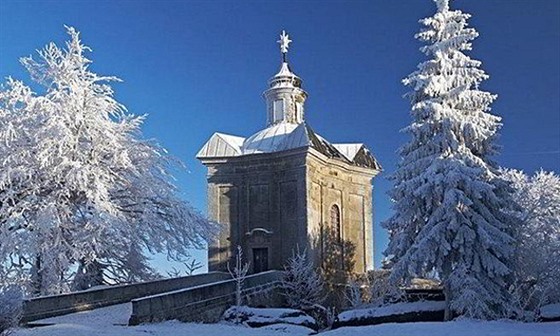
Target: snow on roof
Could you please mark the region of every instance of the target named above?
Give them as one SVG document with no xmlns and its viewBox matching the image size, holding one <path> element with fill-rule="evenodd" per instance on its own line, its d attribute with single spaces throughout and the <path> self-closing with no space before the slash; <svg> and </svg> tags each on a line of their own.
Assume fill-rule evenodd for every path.
<svg viewBox="0 0 560 336">
<path fill-rule="evenodd" d="M 216 133 L 219 137 L 223 139 L 229 143 L 235 146 L 237 147 L 235 148 L 241 148 L 242 145 L 245 140 L 245 138 L 243 137 L 236 136 L 220 133 Z"/>
<path fill-rule="evenodd" d="M 287 62 L 283 62 L 279 71 L 275 76 L 295 76 L 295 75 L 291 70 Z"/>
<path fill-rule="evenodd" d="M 350 144 L 333 144 L 334 147 L 350 161 L 353 161 L 355 157 L 359 150 L 363 147 L 363 143 L 352 143 Z"/>
<path fill-rule="evenodd" d="M 197 158 L 218 157 L 230 157 L 250 154 L 275 152 L 309 146 L 311 143 L 306 129 L 305 124 L 279 123 L 258 132 L 246 139 L 242 137 L 235 136 L 219 133 L 215 133 L 207 142 L 196 155 Z"/>
<path fill-rule="evenodd" d="M 287 62 L 283 62 L 280 69 L 278 73 L 276 73 L 273 77 L 269 79 L 269 83 L 270 89 L 284 87 L 295 88 L 293 87 L 301 88 L 301 78 L 296 75 L 291 69 Z"/>
<path fill-rule="evenodd" d="M 308 146 L 311 144 L 305 128 L 305 124 L 279 123 L 280 124 L 273 125 L 258 132 L 247 139 L 244 143 L 242 147 L 243 154 L 265 153 L 281 151 Z"/>
<path fill-rule="evenodd" d="M 197 158 L 230 157 L 253 154 L 279 152 L 299 148 L 310 147 L 331 158 L 338 159 L 359 166 L 380 170 L 381 168 L 371 153 L 361 143 L 351 144 L 333 144 L 314 132 L 306 123 L 297 124 L 285 122 L 281 122 L 264 129 L 247 138 L 218 133 L 213 135 L 197 154 Z"/>
<path fill-rule="evenodd" d="M 210 157 L 228 157 L 242 155 L 241 147 L 245 139 L 246 138 L 220 133 L 214 133 L 212 136 L 200 150 L 196 156 L 197 158 Z"/>
</svg>

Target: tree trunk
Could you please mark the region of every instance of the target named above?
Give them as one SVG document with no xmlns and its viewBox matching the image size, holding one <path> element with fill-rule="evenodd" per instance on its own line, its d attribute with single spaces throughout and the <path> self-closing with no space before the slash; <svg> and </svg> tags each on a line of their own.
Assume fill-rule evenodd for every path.
<svg viewBox="0 0 560 336">
<path fill-rule="evenodd" d="M 453 318 L 452 313 L 450 306 L 451 302 L 450 294 L 450 290 L 447 284 L 444 284 L 443 293 L 444 293 L 445 301 L 444 321 L 449 321 Z"/>
<path fill-rule="evenodd" d="M 34 263 L 31 270 L 31 290 L 32 296 L 40 296 L 42 293 L 43 282 L 42 280 L 41 259 L 40 255 L 36 255 L 35 258 Z"/>
<path fill-rule="evenodd" d="M 79 264 L 78 269 L 75 276 L 73 280 L 72 287 L 73 290 L 84 290 L 95 286 L 104 285 L 103 276 L 103 266 L 97 261 L 93 261 L 89 263 L 82 259 Z"/>
</svg>

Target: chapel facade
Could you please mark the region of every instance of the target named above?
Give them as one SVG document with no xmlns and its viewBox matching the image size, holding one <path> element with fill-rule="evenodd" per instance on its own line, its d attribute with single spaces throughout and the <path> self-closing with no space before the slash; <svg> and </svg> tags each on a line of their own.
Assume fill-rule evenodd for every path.
<svg viewBox="0 0 560 336">
<path fill-rule="evenodd" d="M 317 134 L 305 121 L 305 102 L 308 96 L 302 87 L 302 81 L 291 69 L 287 60 L 289 37 L 283 31 L 279 41 L 282 57 L 281 70 L 268 81 L 269 88 L 263 93 L 266 104 L 267 127 L 247 138 L 215 132 L 198 153 L 197 158 L 208 168 L 207 181 L 208 213 L 210 218 L 223 226 L 220 235 L 208 245 L 209 271 L 225 271 L 238 245 L 242 248 L 252 274 L 272 269 L 282 269 L 294 251 L 307 249 L 316 264 L 329 272 L 362 273 L 373 268 L 373 228 L 372 181 L 382 168 L 363 143 L 334 144 Z"/>
</svg>

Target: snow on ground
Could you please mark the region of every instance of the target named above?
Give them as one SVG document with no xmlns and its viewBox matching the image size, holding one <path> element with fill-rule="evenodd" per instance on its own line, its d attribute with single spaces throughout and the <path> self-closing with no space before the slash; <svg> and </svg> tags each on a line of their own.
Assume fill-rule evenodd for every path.
<svg viewBox="0 0 560 336">
<path fill-rule="evenodd" d="M 338 316 L 340 321 L 346 321 L 363 318 L 387 316 L 423 311 L 437 311 L 445 309 L 445 303 L 440 301 L 420 301 L 418 302 L 405 302 L 393 304 L 389 306 L 372 308 L 350 310 L 342 313 Z"/>
<path fill-rule="evenodd" d="M 298 326 L 289 325 L 284 328 L 273 330 L 273 326 L 255 329 L 238 326 L 234 326 L 223 324 L 207 324 L 183 323 L 176 321 L 170 321 L 161 323 L 141 325 L 132 327 L 116 326 L 102 326 L 88 325 L 64 324 L 28 329 L 17 329 L 13 336 L 149 336 L 233 336 L 283 336 L 290 335 L 299 336 L 308 335 L 308 329 L 304 327 L 305 333 L 299 332 Z"/>
<path fill-rule="evenodd" d="M 154 324 L 148 324 L 131 327 L 126 326 L 131 313 L 132 307 L 131 302 L 97 309 L 40 320 L 32 322 L 38 324 L 54 324 L 49 326 L 30 328 L 21 328 L 16 331 L 13 336 L 140 336 L 217 336 L 221 335 L 228 336 L 232 335 L 241 336 L 283 336 L 290 335 L 301 336 L 309 334 L 310 329 L 292 325 L 277 324 L 255 329 L 239 326 L 223 324 L 207 324 L 183 323 L 176 321 L 170 321 Z"/>
<path fill-rule="evenodd" d="M 103 325 L 127 325 L 132 312 L 132 303 L 125 303 L 123 304 L 115 305 L 97 309 L 70 314 L 44 319 L 32 322 L 29 324 L 53 324 L 76 325 L 98 326 Z"/>
<path fill-rule="evenodd" d="M 560 303 L 556 304 L 551 304 L 541 307 L 540 312 L 541 317 L 550 319 L 555 318 L 559 318 L 560 316 Z"/>
<path fill-rule="evenodd" d="M 224 320 L 229 321 L 236 321 L 237 319 L 251 327 L 258 327 L 266 325 L 279 324 L 287 324 L 298 325 L 311 328 L 316 328 L 317 324 L 315 320 L 310 316 L 299 310 L 282 308 L 255 308 L 244 306 L 239 307 L 232 307 L 224 313 Z"/>
<path fill-rule="evenodd" d="M 289 335 L 298 336 L 307 335 L 308 329 L 290 325 L 276 325 L 254 329 L 224 324 L 206 324 L 184 323 L 173 321 L 129 327 L 121 325 L 127 321 L 131 307 L 130 303 L 114 306 L 37 321 L 37 323 L 57 323 L 49 326 L 15 330 L 14 336 L 169 336 L 274 336 L 284 336 Z M 542 323 L 523 323 L 508 321 L 501 321 L 487 322 L 467 320 L 449 322 L 395 323 L 361 327 L 346 327 L 319 334 L 326 336 L 369 336 L 373 335 L 392 336 L 470 336 L 474 335 L 489 336 L 560 336 L 560 322 Z"/>
<path fill-rule="evenodd" d="M 283 323 L 275 324 L 259 328 L 259 330 L 270 330 L 278 332 L 282 332 L 285 335 L 308 335 L 315 334 L 315 331 L 309 328 L 303 326 Z M 278 334 L 273 334 L 276 335 Z"/>
<path fill-rule="evenodd" d="M 475 335 L 482 336 L 560 336 L 560 322 L 542 323 L 523 323 L 511 321 L 495 321 L 459 320 L 461 321 L 442 322 L 392 323 L 360 327 L 346 327 L 319 334 L 323 336 L 367 336 L 377 335 L 384 336 L 471 336 Z"/>
</svg>

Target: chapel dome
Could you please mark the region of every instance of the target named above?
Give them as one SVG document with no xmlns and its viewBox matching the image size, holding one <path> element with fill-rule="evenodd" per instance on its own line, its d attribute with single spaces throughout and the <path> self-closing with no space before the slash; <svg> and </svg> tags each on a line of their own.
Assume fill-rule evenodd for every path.
<svg viewBox="0 0 560 336">
<path fill-rule="evenodd" d="M 245 140 L 242 146 L 242 152 L 245 154 L 266 153 L 279 151 L 301 147 L 308 146 L 309 143 L 304 124 L 297 124 L 282 122 L 266 128 L 254 134 Z"/>
</svg>

